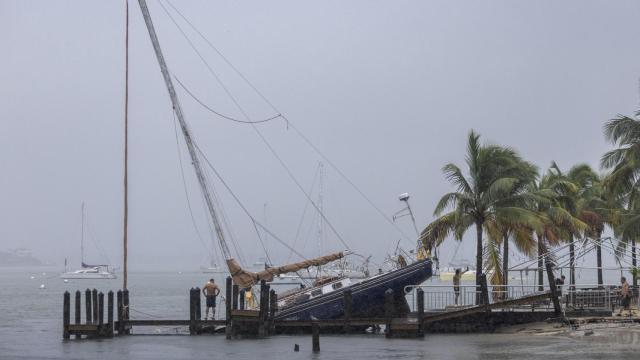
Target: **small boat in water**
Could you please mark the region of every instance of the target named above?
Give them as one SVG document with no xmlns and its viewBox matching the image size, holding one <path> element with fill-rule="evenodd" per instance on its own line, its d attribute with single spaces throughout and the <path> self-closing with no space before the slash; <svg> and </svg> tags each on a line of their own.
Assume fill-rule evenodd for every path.
<svg viewBox="0 0 640 360">
<path fill-rule="evenodd" d="M 85 231 L 84 226 L 85 220 L 84 203 L 82 203 L 81 239 L 80 240 L 81 269 L 73 271 L 67 271 L 67 261 L 65 257 L 65 271 L 60 276 L 60 278 L 65 279 L 113 279 L 117 278 L 115 272 L 111 269 L 109 265 L 89 265 L 84 262 L 84 235 Z"/>
<path fill-rule="evenodd" d="M 83 268 L 75 271 L 66 272 L 60 275 L 60 278 L 65 279 L 116 279 L 117 277 L 115 273 L 110 269 L 108 265 L 88 265 L 83 263 Z"/>
</svg>

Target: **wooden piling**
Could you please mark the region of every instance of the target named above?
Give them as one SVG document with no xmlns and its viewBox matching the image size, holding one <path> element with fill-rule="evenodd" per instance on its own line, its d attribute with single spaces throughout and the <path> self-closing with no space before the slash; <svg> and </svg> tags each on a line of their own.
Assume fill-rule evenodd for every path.
<svg viewBox="0 0 640 360">
<path fill-rule="evenodd" d="M 63 339 L 70 339 L 69 327 L 70 323 L 70 293 L 67 291 L 64 292 L 63 305 Z"/>
<path fill-rule="evenodd" d="M 98 303 L 98 294 L 97 289 L 94 288 L 92 291 L 91 295 L 92 297 L 92 319 L 94 324 L 97 323 Z"/>
<path fill-rule="evenodd" d="M 317 322 L 313 322 L 312 325 L 312 351 L 314 352 L 318 352 L 320 351 L 319 330 L 319 326 Z"/>
<path fill-rule="evenodd" d="M 129 297 L 129 293 L 128 289 L 124 289 L 126 290 L 123 290 L 123 317 L 124 321 L 128 321 L 130 318 Z M 130 329 L 127 325 L 126 327 L 123 323 L 123 333 L 128 335 L 129 333 L 130 335 Z"/>
<path fill-rule="evenodd" d="M 98 295 L 98 314 L 97 312 L 98 317 L 98 321 L 99 329 L 101 329 L 104 323 L 104 295 L 101 291 Z"/>
<path fill-rule="evenodd" d="M 238 304 L 239 288 L 237 284 L 233 284 L 232 289 L 232 310 L 234 310 L 238 309 Z"/>
<path fill-rule="evenodd" d="M 239 291 L 239 308 L 240 310 L 244 310 L 245 308 L 245 289 L 243 289 Z"/>
<path fill-rule="evenodd" d="M 110 290 L 107 295 L 107 326 L 105 335 L 109 337 L 113 337 L 114 331 L 114 325 L 113 321 L 114 315 L 114 311 L 113 307 L 114 303 L 114 295 L 113 291 Z"/>
<path fill-rule="evenodd" d="M 91 290 L 86 288 L 85 293 L 85 311 L 86 309 L 85 318 L 85 323 L 87 324 L 91 324 L 92 322 L 92 313 L 91 294 Z"/>
<path fill-rule="evenodd" d="M 388 338 L 392 337 L 392 322 L 394 310 L 394 291 L 391 289 L 387 289 L 385 292 L 385 302 L 384 306 L 385 310 L 385 317 L 386 337 Z"/>
<path fill-rule="evenodd" d="M 343 328 L 344 333 L 348 334 L 351 332 L 351 328 L 350 324 L 352 316 L 353 301 L 352 296 L 352 290 L 349 288 L 344 290 L 343 294 L 344 308 L 344 330 Z"/>
<path fill-rule="evenodd" d="M 268 319 L 269 325 L 269 334 L 275 333 L 275 314 L 277 310 L 277 296 L 276 291 L 272 289 L 269 293 L 269 317 L 268 315 L 269 321 Z"/>
<path fill-rule="evenodd" d="M 123 306 L 123 294 L 122 290 L 118 290 L 117 295 L 117 315 L 118 327 L 117 329 L 118 335 L 122 335 L 124 330 L 123 323 L 123 311 L 124 313 Z"/>
<path fill-rule="evenodd" d="M 189 294 L 189 304 L 190 308 L 189 312 L 190 316 L 190 323 L 189 327 L 190 335 L 195 335 L 196 331 L 196 315 L 197 311 L 196 310 L 195 289 L 191 287 Z"/>
<path fill-rule="evenodd" d="M 268 329 L 267 324 L 267 319 L 269 311 L 269 286 L 267 285 L 265 280 L 261 280 L 260 287 L 260 299 L 258 321 L 259 319 L 258 330 L 258 337 L 265 337 Z"/>
<path fill-rule="evenodd" d="M 196 320 L 201 320 L 202 318 L 202 314 L 201 293 L 201 289 L 197 286 L 194 290 L 195 303 L 196 315 Z M 212 316 L 215 318 L 215 312 Z"/>
<path fill-rule="evenodd" d="M 417 336 L 421 337 L 424 336 L 424 291 L 421 287 L 416 290 L 417 296 L 417 324 L 418 322 Z"/>
<path fill-rule="evenodd" d="M 81 293 L 78 289 L 75 293 L 75 305 L 74 303 L 75 311 L 75 324 L 78 325 L 81 323 Z"/>
<path fill-rule="evenodd" d="M 225 303 L 226 321 L 225 334 L 227 339 L 231 339 L 232 335 L 232 317 L 231 313 L 232 307 L 231 301 L 232 293 L 232 279 L 229 275 L 226 279 L 225 292 Z"/>
</svg>

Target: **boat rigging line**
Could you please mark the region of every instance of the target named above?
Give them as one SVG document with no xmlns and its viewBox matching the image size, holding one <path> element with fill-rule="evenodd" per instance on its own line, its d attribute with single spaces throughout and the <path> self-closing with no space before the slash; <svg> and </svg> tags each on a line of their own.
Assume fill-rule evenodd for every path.
<svg viewBox="0 0 640 360">
<path fill-rule="evenodd" d="M 160 0 L 159 3 L 165 12 L 203 63 L 225 92 L 245 118 L 250 125 L 272 154 L 278 161 L 290 178 L 298 188 L 307 198 L 328 226 L 344 247 L 350 251 L 350 247 L 341 235 L 325 215 L 316 203 L 310 197 L 292 172 L 273 147 L 251 120 L 249 116 L 230 91 L 224 84 L 217 74 L 202 55 L 195 45 L 180 26 L 170 14 Z"/>
<path fill-rule="evenodd" d="M 352 180 L 315 145 L 295 126 L 291 122 L 270 100 L 221 53 L 203 33 L 176 8 L 170 0 L 165 0 L 174 11 L 187 23 L 190 28 L 200 36 L 211 49 L 215 51 L 230 68 L 276 113 L 272 118 L 263 120 L 274 120 L 281 117 L 286 123 L 288 128 L 292 128 L 303 141 L 309 146 L 335 170 L 373 209 L 408 242 L 410 237 L 381 210 Z M 211 68 L 198 50 L 174 18 L 171 16 L 161 0 L 159 0 L 160 5 L 180 32 L 207 67 L 232 100 L 243 114 L 247 120 L 239 122 L 247 122 L 259 133 L 255 126 L 256 122 L 250 121 L 248 117 L 217 75 Z M 177 79 L 176 79 L 190 96 L 196 100 L 200 105 L 218 115 L 220 114 L 207 106 L 190 91 Z M 229 118 L 223 115 L 223 118 Z"/>
</svg>

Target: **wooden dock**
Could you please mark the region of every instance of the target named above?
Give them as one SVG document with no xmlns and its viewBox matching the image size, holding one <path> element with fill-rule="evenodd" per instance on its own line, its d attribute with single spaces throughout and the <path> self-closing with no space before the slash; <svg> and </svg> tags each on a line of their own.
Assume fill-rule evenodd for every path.
<svg viewBox="0 0 640 360">
<path fill-rule="evenodd" d="M 277 334 L 361 333 L 367 329 L 371 331 L 379 331 L 384 328 L 386 337 L 422 337 L 433 328 L 442 327 L 442 323 L 466 321 L 487 321 L 489 316 L 492 323 L 500 323 L 503 312 L 498 310 L 524 304 L 530 304 L 550 299 L 551 293 L 545 292 L 514 299 L 484 304 L 446 312 L 425 314 L 424 309 L 424 292 L 421 288 L 416 289 L 418 311 L 401 318 L 393 317 L 396 312 L 393 291 L 389 289 L 385 294 L 385 311 L 383 317 L 373 318 L 355 318 L 351 315 L 353 306 L 351 292 L 347 290 L 344 294 L 345 313 L 342 319 L 322 320 L 284 320 L 276 319 L 277 309 L 277 295 L 264 281 L 260 284 L 259 310 L 245 309 L 243 292 L 228 277 L 226 283 L 225 319 L 217 320 L 202 320 L 200 288 L 191 288 L 189 294 L 190 319 L 161 319 L 143 320 L 130 318 L 129 295 L 128 290 L 118 290 L 114 304 L 114 293 L 110 290 L 106 296 L 95 289 L 86 289 L 84 298 L 85 322 L 81 323 L 82 307 L 82 292 L 75 291 L 74 318 L 71 322 L 71 297 L 69 292 L 64 292 L 63 313 L 63 339 L 69 339 L 73 336 L 77 339 L 109 338 L 129 335 L 134 328 L 171 326 L 188 328 L 190 334 L 194 335 L 206 333 L 224 333 L 228 339 L 239 338 L 260 338 Z M 554 316 L 550 311 L 539 316 Z M 484 314 L 481 320 L 476 319 L 479 314 Z M 484 294 L 483 298 L 488 299 L 488 295 Z"/>
</svg>

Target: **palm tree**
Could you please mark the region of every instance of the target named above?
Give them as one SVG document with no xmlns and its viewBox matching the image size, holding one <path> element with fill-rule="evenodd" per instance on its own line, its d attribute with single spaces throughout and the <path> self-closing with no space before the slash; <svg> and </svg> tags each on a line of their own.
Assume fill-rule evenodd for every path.
<svg viewBox="0 0 640 360">
<path fill-rule="evenodd" d="M 529 169 L 525 169 L 521 166 L 524 162 L 513 149 L 494 145 L 481 145 L 479 135 L 472 131 L 468 135 L 466 162 L 468 175 L 463 174 L 461 168 L 451 162 L 442 168 L 446 178 L 456 187 L 456 191 L 445 194 L 437 204 L 433 214 L 438 217 L 421 232 L 421 239 L 427 249 L 439 245 L 449 234 L 453 234 L 455 239 L 461 240 L 464 233 L 470 228 L 474 227 L 476 232 L 476 285 L 480 285 L 480 278 L 483 267 L 483 233 L 487 223 L 514 224 L 521 223 L 530 216 L 530 211 L 511 205 L 514 192 L 528 174 Z M 492 263 L 500 263 L 499 251 L 493 246 L 488 246 L 488 253 Z M 494 271 L 498 280 L 502 279 L 499 265 Z M 450 212 L 443 213 L 449 208 L 453 208 Z"/>
<path fill-rule="evenodd" d="M 640 170 L 640 121 L 627 116 L 620 115 L 604 124 L 604 137 L 617 148 L 604 154 L 601 160 L 601 166 L 612 171 L 604 181 L 604 185 L 609 195 L 617 198 L 626 204 L 626 210 L 621 220 L 620 228 L 617 232 L 619 236 L 619 245 L 625 245 L 631 241 L 633 272 L 633 284 L 635 288 L 638 281 L 636 247 L 636 242 L 640 234 L 637 224 L 640 219 Z M 634 116 L 640 117 L 640 110 Z"/>
<path fill-rule="evenodd" d="M 587 225 L 562 206 L 563 198 L 562 194 L 567 192 L 567 190 L 573 188 L 573 184 L 556 176 L 553 171 L 549 171 L 546 175 L 542 176 L 539 182 L 535 183 L 530 191 L 538 194 L 538 197 L 547 201 L 539 201 L 532 206 L 537 213 L 542 223 L 542 227 L 537 230 L 534 229 L 537 241 L 538 259 L 538 287 L 542 290 L 544 279 L 543 261 L 552 262 L 547 254 L 550 248 L 559 244 L 563 239 L 567 239 L 570 234 L 579 234 L 583 232 Z M 552 267 L 547 263 L 547 270 Z"/>
<path fill-rule="evenodd" d="M 640 186 L 640 121 L 620 114 L 618 117 L 607 122 L 604 126 L 604 134 L 606 139 L 619 148 L 606 152 L 601 159 L 601 166 L 606 169 L 610 169 L 611 173 L 607 178 L 607 186 L 623 195 L 629 194 L 634 188 L 638 189 Z M 640 116 L 640 111 L 637 111 L 636 117 Z"/>
<path fill-rule="evenodd" d="M 549 174 L 555 183 L 554 189 L 558 203 L 574 217 L 580 219 L 587 220 L 589 213 L 583 212 L 584 210 L 578 206 L 584 202 L 581 200 L 584 193 L 591 185 L 594 182 L 598 180 L 597 175 L 588 164 L 581 164 L 575 165 L 566 173 L 560 170 L 559 166 L 553 161 L 549 170 Z M 577 234 L 568 231 L 566 240 L 569 244 L 570 285 L 575 285 L 575 246 L 574 242 Z"/>
</svg>

